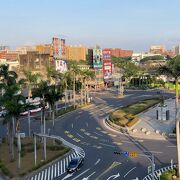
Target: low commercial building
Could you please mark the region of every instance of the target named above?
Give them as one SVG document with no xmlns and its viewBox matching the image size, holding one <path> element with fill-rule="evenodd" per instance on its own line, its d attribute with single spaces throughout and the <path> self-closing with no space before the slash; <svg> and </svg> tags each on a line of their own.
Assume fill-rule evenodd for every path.
<svg viewBox="0 0 180 180">
<path fill-rule="evenodd" d="M 20 69 L 22 72 L 24 69 L 29 70 L 35 72 L 40 72 L 38 73 L 44 74 L 46 72 L 46 68 L 51 64 L 53 64 L 53 61 L 51 61 L 50 54 L 41 54 L 37 51 L 31 51 L 27 52 L 27 54 L 23 54 L 19 55 Z"/>
<path fill-rule="evenodd" d="M 150 48 L 150 53 L 153 54 L 159 54 L 163 55 L 165 51 L 165 46 L 163 45 L 152 45 Z"/>
<path fill-rule="evenodd" d="M 73 46 L 67 45 L 69 46 L 65 46 L 65 55 L 67 60 L 73 60 L 77 61 L 84 60 L 85 62 L 87 53 L 87 48 L 84 46 L 79 45 L 81 46 Z"/>
</svg>

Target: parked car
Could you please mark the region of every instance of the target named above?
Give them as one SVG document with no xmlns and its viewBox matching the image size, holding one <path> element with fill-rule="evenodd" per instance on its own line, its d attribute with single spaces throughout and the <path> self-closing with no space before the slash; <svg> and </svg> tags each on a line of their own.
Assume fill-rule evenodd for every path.
<svg viewBox="0 0 180 180">
<path fill-rule="evenodd" d="M 67 168 L 67 172 L 70 173 L 74 172 L 78 170 L 79 170 L 79 169 L 82 165 L 84 161 L 84 158 L 79 156 L 74 158 L 70 161 L 70 162 Z"/>
</svg>

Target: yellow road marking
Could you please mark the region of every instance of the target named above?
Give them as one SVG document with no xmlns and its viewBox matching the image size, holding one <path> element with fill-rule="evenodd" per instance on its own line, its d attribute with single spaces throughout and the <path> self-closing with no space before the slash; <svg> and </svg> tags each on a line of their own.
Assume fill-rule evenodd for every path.
<svg viewBox="0 0 180 180">
<path fill-rule="evenodd" d="M 101 131 L 102 133 L 107 134 L 109 133 L 105 131 Z"/>
<path fill-rule="evenodd" d="M 80 140 L 76 138 L 72 139 L 77 142 L 80 142 Z"/>
<path fill-rule="evenodd" d="M 124 144 L 123 143 L 119 142 L 113 142 L 113 144 L 120 145 Z"/>
<path fill-rule="evenodd" d="M 117 137 L 117 135 L 112 134 L 108 134 L 108 135 L 113 137 Z"/>
<path fill-rule="evenodd" d="M 75 137 L 71 134 L 66 135 L 70 138 L 71 138 Z"/>
</svg>

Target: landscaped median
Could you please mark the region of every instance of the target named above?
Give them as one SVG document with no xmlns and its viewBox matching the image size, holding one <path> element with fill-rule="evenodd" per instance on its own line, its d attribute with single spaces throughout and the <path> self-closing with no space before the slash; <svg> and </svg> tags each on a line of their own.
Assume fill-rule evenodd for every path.
<svg viewBox="0 0 180 180">
<path fill-rule="evenodd" d="M 173 180 L 171 179 L 175 180 L 176 179 L 177 169 L 172 169 L 167 171 L 166 171 L 163 173 L 162 174 L 160 177 L 160 180 Z"/>
<path fill-rule="evenodd" d="M 5 175 L 11 178 L 16 177 L 21 177 L 33 171 L 50 162 L 55 159 L 60 157 L 64 155 L 70 151 L 70 149 L 66 147 L 59 141 L 49 140 L 48 138 L 47 143 L 47 157 L 46 162 L 44 159 L 43 154 L 44 156 L 43 149 L 43 143 L 40 142 L 40 138 L 38 142 L 37 140 L 37 164 L 35 167 L 34 162 L 34 149 L 33 138 L 24 138 L 22 139 L 21 150 L 21 167 L 22 168 L 18 169 L 17 144 L 15 142 L 15 160 L 11 162 L 9 158 L 9 150 L 8 145 L 6 140 L 4 139 L 2 144 L 0 146 L 0 171 Z"/>
<path fill-rule="evenodd" d="M 152 99 L 148 99 L 140 101 L 137 102 L 124 107 L 122 107 L 115 111 L 110 114 L 109 119 L 110 123 L 116 125 L 114 126 L 118 126 L 122 128 L 131 129 L 135 124 L 139 122 L 139 119 L 137 115 L 142 112 L 145 111 L 150 108 L 163 101 L 159 98 L 154 98 Z"/>
</svg>

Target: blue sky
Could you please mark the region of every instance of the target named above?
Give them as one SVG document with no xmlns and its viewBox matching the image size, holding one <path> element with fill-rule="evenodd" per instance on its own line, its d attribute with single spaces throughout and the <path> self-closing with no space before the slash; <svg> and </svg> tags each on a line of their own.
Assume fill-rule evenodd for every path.
<svg viewBox="0 0 180 180">
<path fill-rule="evenodd" d="M 80 44 L 92 46 L 97 44 L 103 47 L 116 47 L 138 51 L 148 50 L 151 44 L 165 44 L 169 48 L 180 43 L 180 13 L 179 9 L 180 5 L 180 0 L 3 0 L 0 4 L 0 16 L 1 20 L 0 33 L 0 44 L 10 45 L 12 47 L 43 43 L 50 43 L 53 36 L 57 36 L 65 38 L 67 44 Z"/>
</svg>

